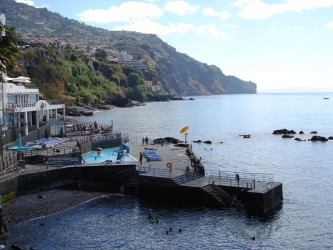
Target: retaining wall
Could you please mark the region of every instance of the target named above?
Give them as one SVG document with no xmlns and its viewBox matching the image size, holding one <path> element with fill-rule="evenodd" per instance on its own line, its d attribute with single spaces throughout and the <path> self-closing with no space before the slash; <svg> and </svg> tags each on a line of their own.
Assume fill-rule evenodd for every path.
<svg viewBox="0 0 333 250">
<path fill-rule="evenodd" d="M 125 184 L 129 178 L 136 175 L 136 165 L 109 165 L 103 166 L 89 166 L 60 168 L 28 174 L 21 174 L 0 182 L 0 195 L 4 195 L 13 192 L 17 195 L 21 195 L 31 193 L 67 186 L 80 185 L 80 188 L 88 190 L 111 190 L 115 189 L 119 190 L 120 186 Z"/>
</svg>

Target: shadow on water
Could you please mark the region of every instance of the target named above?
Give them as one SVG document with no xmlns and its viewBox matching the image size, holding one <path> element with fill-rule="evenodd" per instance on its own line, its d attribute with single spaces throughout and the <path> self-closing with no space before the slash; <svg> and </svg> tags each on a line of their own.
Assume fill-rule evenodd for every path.
<svg viewBox="0 0 333 250">
<path fill-rule="evenodd" d="M 97 249 L 102 246 L 106 249 L 122 248 L 131 249 L 146 248 L 145 244 L 150 245 L 149 249 L 162 249 L 166 246 L 173 248 L 190 248 L 195 243 L 194 249 L 200 249 L 208 244 L 214 249 L 232 244 L 223 240 L 231 235 L 236 238 L 244 239 L 239 242 L 231 243 L 245 247 L 251 237 L 257 237 L 250 229 L 243 229 L 244 223 L 249 228 L 262 223 L 260 218 L 248 217 L 245 213 L 230 209 L 221 210 L 212 208 L 191 206 L 170 201 L 153 201 L 147 198 L 142 198 L 132 195 L 121 196 L 117 194 L 91 201 L 63 212 L 46 217 L 24 222 L 11 228 L 11 234 L 7 245 L 18 244 L 27 248 L 42 249 L 73 249 L 73 245 L 78 249 Z M 159 223 L 152 223 L 147 218 L 150 209 L 155 218 L 159 218 Z"/>
</svg>

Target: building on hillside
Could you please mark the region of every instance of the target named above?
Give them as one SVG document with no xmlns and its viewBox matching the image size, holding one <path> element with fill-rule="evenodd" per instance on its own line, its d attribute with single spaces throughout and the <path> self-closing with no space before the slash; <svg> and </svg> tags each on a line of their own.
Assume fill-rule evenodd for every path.
<svg viewBox="0 0 333 250">
<path fill-rule="evenodd" d="M 3 131 L 10 129 L 18 128 L 25 135 L 29 135 L 29 128 L 32 130 L 39 129 L 40 125 L 45 124 L 51 118 L 58 120 L 64 120 L 65 108 L 65 104 L 53 104 L 47 101 L 39 99 L 39 89 L 29 89 L 22 85 L 25 83 L 29 83 L 30 79 L 26 77 L 11 78 L 3 74 L 4 81 L 1 85 L 0 93 L 1 93 L 0 114 L 0 118 L 2 130 Z M 59 110 L 63 115 L 58 114 Z"/>
<path fill-rule="evenodd" d="M 148 68 L 147 65 L 144 64 L 138 61 L 133 60 L 129 61 L 120 61 L 119 59 L 118 63 L 124 65 L 130 66 L 140 70 L 146 70 Z"/>
<path fill-rule="evenodd" d="M 34 47 L 37 46 L 37 47 L 42 44 L 43 45 L 52 46 L 57 49 L 60 49 L 62 46 L 61 42 L 57 39 L 59 38 L 32 38 L 34 39 L 30 39 L 30 46 Z"/>
<path fill-rule="evenodd" d="M 114 58 L 117 58 L 122 61 L 132 61 L 133 59 L 133 55 L 129 54 L 128 55 L 126 51 L 122 51 L 110 50 L 109 53 L 110 56 Z"/>
</svg>

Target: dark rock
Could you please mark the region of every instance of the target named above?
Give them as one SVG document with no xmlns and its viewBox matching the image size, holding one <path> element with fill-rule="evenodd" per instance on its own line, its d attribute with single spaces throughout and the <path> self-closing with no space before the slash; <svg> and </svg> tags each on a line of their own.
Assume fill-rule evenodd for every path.
<svg viewBox="0 0 333 250">
<path fill-rule="evenodd" d="M 282 134 L 286 134 L 284 135 L 289 134 L 295 134 L 297 133 L 293 130 L 289 130 L 284 128 L 285 129 L 274 130 L 273 133 L 274 134 L 278 135 Z"/>
<path fill-rule="evenodd" d="M 282 138 L 294 138 L 294 136 L 286 134 L 282 135 Z"/>
<path fill-rule="evenodd" d="M 317 131 L 312 131 L 309 133 L 313 134 L 317 134 Z"/>
<path fill-rule="evenodd" d="M 80 111 L 80 114 L 84 116 L 93 116 L 93 111 Z"/>
<path fill-rule="evenodd" d="M 164 140 L 165 142 L 170 143 L 176 144 L 180 143 L 180 140 L 177 139 L 172 137 L 165 137 Z"/>
<path fill-rule="evenodd" d="M 319 141 L 324 142 L 328 141 L 328 139 L 324 137 L 320 136 L 314 136 L 309 140 L 314 141 Z"/>
<path fill-rule="evenodd" d="M 329 136 L 331 137 L 328 137 L 328 140 L 333 140 L 333 136 Z"/>
<path fill-rule="evenodd" d="M 200 140 L 196 140 L 198 141 L 193 141 L 193 143 L 201 143 L 203 141 Z"/>
<path fill-rule="evenodd" d="M 164 144 L 165 142 L 164 138 L 158 138 L 153 140 L 153 144 Z"/>
<path fill-rule="evenodd" d="M 14 245 L 11 245 L 10 249 L 18 250 L 22 250 L 25 249 L 21 246 L 16 244 L 12 244 Z"/>
<path fill-rule="evenodd" d="M 304 132 L 302 131 L 300 131 L 299 134 L 304 134 Z"/>
<path fill-rule="evenodd" d="M 296 138 L 293 140 L 300 141 L 306 141 L 301 139 L 301 138 Z"/>
<path fill-rule="evenodd" d="M 208 140 L 206 141 L 202 142 L 204 143 L 209 144 L 212 144 L 212 141 Z"/>
</svg>

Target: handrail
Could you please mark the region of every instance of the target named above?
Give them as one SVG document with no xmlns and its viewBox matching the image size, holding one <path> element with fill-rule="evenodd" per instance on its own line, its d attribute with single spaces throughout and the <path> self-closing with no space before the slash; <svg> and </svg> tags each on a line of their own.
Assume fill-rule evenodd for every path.
<svg viewBox="0 0 333 250">
<path fill-rule="evenodd" d="M 273 182 L 274 180 L 273 174 L 257 173 L 238 172 L 238 171 L 233 172 L 231 171 L 208 170 L 207 170 L 206 168 L 205 173 L 205 175 L 210 177 L 211 178 L 224 179 L 231 180 L 235 180 L 237 173 L 239 176 L 240 180 L 249 180 L 262 181 L 266 181 Z"/>
<path fill-rule="evenodd" d="M 231 204 L 234 202 L 236 202 L 236 200 L 226 192 L 220 187 L 214 184 L 210 184 L 214 191 L 218 193 L 221 197 L 222 196 L 223 199 L 227 201 Z"/>
<path fill-rule="evenodd" d="M 273 189 L 275 185 L 274 182 L 268 182 L 270 183 L 266 183 L 265 186 L 265 190 L 272 189 Z"/>
<path fill-rule="evenodd" d="M 139 175 L 150 176 L 166 178 L 174 178 L 174 174 L 173 172 L 166 169 L 158 169 L 152 168 L 149 166 L 139 166 L 138 169 Z"/>
</svg>

